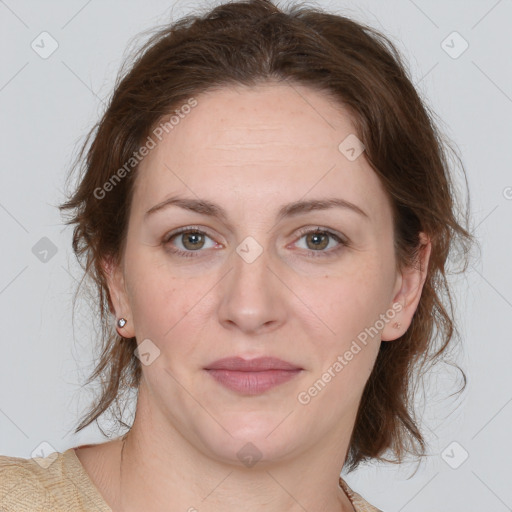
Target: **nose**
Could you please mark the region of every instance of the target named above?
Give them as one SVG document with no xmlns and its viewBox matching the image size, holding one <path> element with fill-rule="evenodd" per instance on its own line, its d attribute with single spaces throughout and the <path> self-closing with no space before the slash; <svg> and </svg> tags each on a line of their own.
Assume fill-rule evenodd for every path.
<svg viewBox="0 0 512 512">
<path fill-rule="evenodd" d="M 286 321 L 286 286 L 279 277 L 275 267 L 277 267 L 269 256 L 269 252 L 265 249 L 253 261 L 251 252 L 257 249 L 251 245 L 248 251 L 243 252 L 248 246 L 241 245 L 238 252 L 234 250 L 230 261 L 232 268 L 219 284 L 220 297 L 218 311 L 220 323 L 227 329 L 237 329 L 247 334 L 267 333 L 279 328 Z"/>
</svg>

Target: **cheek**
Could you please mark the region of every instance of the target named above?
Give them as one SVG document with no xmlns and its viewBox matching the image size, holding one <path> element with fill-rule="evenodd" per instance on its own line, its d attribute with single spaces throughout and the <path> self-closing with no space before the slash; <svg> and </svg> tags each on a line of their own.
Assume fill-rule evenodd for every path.
<svg viewBox="0 0 512 512">
<path fill-rule="evenodd" d="M 315 290 L 309 289 L 309 295 L 305 296 L 304 302 L 311 305 L 311 309 L 323 320 L 320 326 L 312 321 L 309 325 L 308 340 L 316 345 L 315 350 L 319 357 L 307 386 L 312 386 L 302 390 L 309 399 L 315 398 L 316 406 L 336 420 L 340 411 L 358 403 L 366 383 L 372 372 L 380 346 L 380 330 L 377 321 L 386 308 L 383 280 L 377 273 L 378 266 L 370 266 L 364 270 L 341 278 L 323 277 L 322 286 Z M 327 335 L 319 335 L 320 331 Z"/>
<path fill-rule="evenodd" d="M 193 278 L 180 276 L 166 264 L 151 262 L 147 255 L 142 254 L 139 258 L 133 257 L 126 269 L 129 280 L 129 293 L 137 340 L 141 341 L 148 338 L 159 348 L 164 357 L 158 362 L 174 366 L 185 357 L 189 362 L 193 360 L 197 344 L 206 331 L 207 323 L 212 316 L 211 302 L 206 294 L 216 281 L 213 275 L 211 284 L 204 275 Z"/>
<path fill-rule="evenodd" d="M 335 275 L 324 274 L 321 278 L 313 281 L 300 279 L 295 285 L 297 294 L 309 308 L 312 313 L 308 318 L 315 324 L 322 320 L 322 329 L 328 335 L 322 340 L 331 339 L 338 347 L 348 343 L 363 330 L 372 326 L 388 306 L 388 280 L 380 264 L 376 260 L 366 262 L 353 271 Z"/>
<path fill-rule="evenodd" d="M 147 338 L 158 340 L 162 340 L 167 332 L 182 319 L 190 308 L 187 298 L 187 287 L 183 280 L 169 273 L 166 268 L 154 261 L 149 255 L 142 252 L 133 251 L 127 254 L 126 261 L 127 288 L 138 339 Z"/>
<path fill-rule="evenodd" d="M 192 308 L 192 292 L 186 292 L 187 288 L 186 284 L 176 279 L 163 280 L 146 275 L 140 282 L 140 286 L 134 289 L 132 297 L 134 323 L 139 336 L 149 337 L 163 343 L 173 336 L 174 332 L 181 327 L 182 322 Z"/>
</svg>

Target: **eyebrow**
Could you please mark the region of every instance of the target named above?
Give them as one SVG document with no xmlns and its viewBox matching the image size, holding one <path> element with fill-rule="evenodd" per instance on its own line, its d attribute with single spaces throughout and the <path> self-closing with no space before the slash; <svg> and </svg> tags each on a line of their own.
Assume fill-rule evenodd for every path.
<svg viewBox="0 0 512 512">
<path fill-rule="evenodd" d="M 358 206 L 350 202 L 340 198 L 326 198 L 301 201 L 296 201 L 282 206 L 278 212 L 277 217 L 277 222 L 286 217 L 291 217 L 312 211 L 325 210 L 336 208 L 341 208 L 350 210 L 370 221 L 369 215 Z M 220 206 L 207 200 L 201 199 L 185 198 L 177 196 L 173 196 L 155 205 L 147 210 L 144 216 L 146 219 L 153 214 L 170 206 L 175 206 L 201 214 L 216 218 L 228 224 L 228 216 L 226 211 Z"/>
</svg>

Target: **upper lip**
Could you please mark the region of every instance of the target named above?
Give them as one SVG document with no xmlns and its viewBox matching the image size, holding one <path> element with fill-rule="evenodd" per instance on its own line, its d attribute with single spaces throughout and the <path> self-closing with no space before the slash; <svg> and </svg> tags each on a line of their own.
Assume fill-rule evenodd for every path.
<svg viewBox="0 0 512 512">
<path fill-rule="evenodd" d="M 293 364 L 274 357 L 262 357 L 251 359 L 245 359 L 241 357 L 227 357 L 214 362 L 205 367 L 206 370 L 215 369 L 238 371 L 255 371 L 278 370 L 300 370 L 303 369 Z"/>
</svg>

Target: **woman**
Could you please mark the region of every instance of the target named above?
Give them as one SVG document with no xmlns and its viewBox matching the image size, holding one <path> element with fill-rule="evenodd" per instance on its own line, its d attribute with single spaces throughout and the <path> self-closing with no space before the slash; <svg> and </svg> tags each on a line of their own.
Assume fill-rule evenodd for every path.
<svg viewBox="0 0 512 512">
<path fill-rule="evenodd" d="M 35 459 L 0 458 L 2 508 L 6 510 L 221 511 L 241 510 L 377 511 L 339 477 L 342 469 L 354 470 L 363 460 L 383 460 L 388 451 L 398 463 L 409 453 L 421 457 L 426 445 L 415 419 L 410 391 L 413 375 L 441 355 L 455 334 L 444 267 L 452 247 L 459 242 L 467 255 L 472 235 L 455 217 L 456 204 L 444 146 L 393 45 L 380 33 L 340 16 L 297 6 L 284 12 L 266 0 L 224 4 L 201 16 L 191 16 L 161 30 L 139 51 L 129 72 L 120 81 L 87 151 L 79 186 L 61 208 L 72 212 L 73 249 L 96 284 L 104 333 L 102 356 L 90 380 L 100 379 L 103 391 L 76 431 L 92 423 L 130 390 L 137 391 L 136 416 L 127 434 L 105 443 L 70 448 L 65 452 Z M 448 305 L 440 300 L 447 291 Z"/>
</svg>

